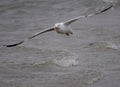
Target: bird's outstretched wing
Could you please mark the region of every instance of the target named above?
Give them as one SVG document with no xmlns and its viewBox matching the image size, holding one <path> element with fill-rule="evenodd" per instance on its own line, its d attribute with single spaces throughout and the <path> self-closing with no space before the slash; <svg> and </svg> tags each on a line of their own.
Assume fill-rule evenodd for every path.
<svg viewBox="0 0 120 87">
<path fill-rule="evenodd" d="M 31 39 L 41 34 L 52 31 L 54 30 L 53 26 L 52 28 L 48 28 L 41 31 L 37 33 L 30 37 L 27 38 L 30 39 Z"/>
<path fill-rule="evenodd" d="M 80 19 L 80 18 L 84 18 L 89 17 L 100 14 L 104 12 L 105 12 L 113 7 L 113 5 L 111 3 L 109 6 L 104 9 L 94 13 L 86 15 L 80 16 L 77 17 L 64 22 L 65 25 L 69 25 L 74 22 Z"/>
<path fill-rule="evenodd" d="M 28 37 L 28 38 L 21 41 L 17 43 L 9 45 L 2 45 L 5 47 L 14 47 L 23 43 L 26 41 L 31 39 L 41 34 L 52 31 L 55 29 L 53 28 L 48 28 L 46 29 L 45 29 L 37 33 L 30 37 Z"/>
</svg>

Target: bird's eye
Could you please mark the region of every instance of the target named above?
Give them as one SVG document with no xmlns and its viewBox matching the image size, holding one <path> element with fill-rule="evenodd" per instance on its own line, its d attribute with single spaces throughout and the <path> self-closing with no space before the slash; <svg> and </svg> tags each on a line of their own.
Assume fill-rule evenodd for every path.
<svg viewBox="0 0 120 87">
<path fill-rule="evenodd" d="M 60 29 L 57 27 L 55 27 L 55 29 Z"/>
</svg>

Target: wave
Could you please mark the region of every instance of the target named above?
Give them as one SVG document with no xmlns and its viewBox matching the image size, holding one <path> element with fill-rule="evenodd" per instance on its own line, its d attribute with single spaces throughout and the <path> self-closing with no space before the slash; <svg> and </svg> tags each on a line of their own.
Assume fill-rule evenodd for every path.
<svg viewBox="0 0 120 87">
<path fill-rule="evenodd" d="M 78 64 L 78 57 L 80 57 L 76 54 L 67 50 L 49 50 L 49 53 L 47 50 L 48 55 L 50 53 L 52 53 L 52 55 L 48 57 L 49 59 L 44 61 L 40 63 L 38 62 L 33 65 L 52 65 L 50 64 L 62 67 L 66 67 L 73 66 Z"/>
</svg>

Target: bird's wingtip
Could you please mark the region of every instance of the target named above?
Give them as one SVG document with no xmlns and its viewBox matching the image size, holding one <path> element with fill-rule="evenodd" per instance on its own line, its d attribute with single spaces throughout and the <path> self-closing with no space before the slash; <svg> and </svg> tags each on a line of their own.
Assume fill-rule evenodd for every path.
<svg viewBox="0 0 120 87">
<path fill-rule="evenodd" d="M 14 44 L 8 45 L 2 45 L 2 47 L 14 47 L 19 45 L 23 43 L 25 41 L 22 41 Z"/>
</svg>

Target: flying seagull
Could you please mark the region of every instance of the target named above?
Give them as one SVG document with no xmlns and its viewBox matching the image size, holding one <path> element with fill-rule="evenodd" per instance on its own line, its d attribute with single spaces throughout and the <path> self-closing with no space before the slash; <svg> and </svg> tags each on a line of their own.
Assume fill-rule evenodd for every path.
<svg viewBox="0 0 120 87">
<path fill-rule="evenodd" d="M 112 5 L 111 5 L 106 8 L 100 11 L 90 14 L 76 17 L 72 19 L 68 20 L 64 22 L 57 23 L 52 27 L 45 29 L 37 33 L 32 36 L 25 39 L 17 43 L 9 45 L 4 45 L 2 46 L 9 47 L 14 47 L 23 43 L 28 40 L 32 39 L 37 36 L 47 32 L 54 31 L 55 31 L 60 34 L 64 34 L 68 36 L 71 34 L 73 34 L 72 30 L 70 26 L 70 24 L 80 19 L 80 18 L 84 18 L 89 17 L 100 14 L 112 8 L 114 6 Z"/>
</svg>

